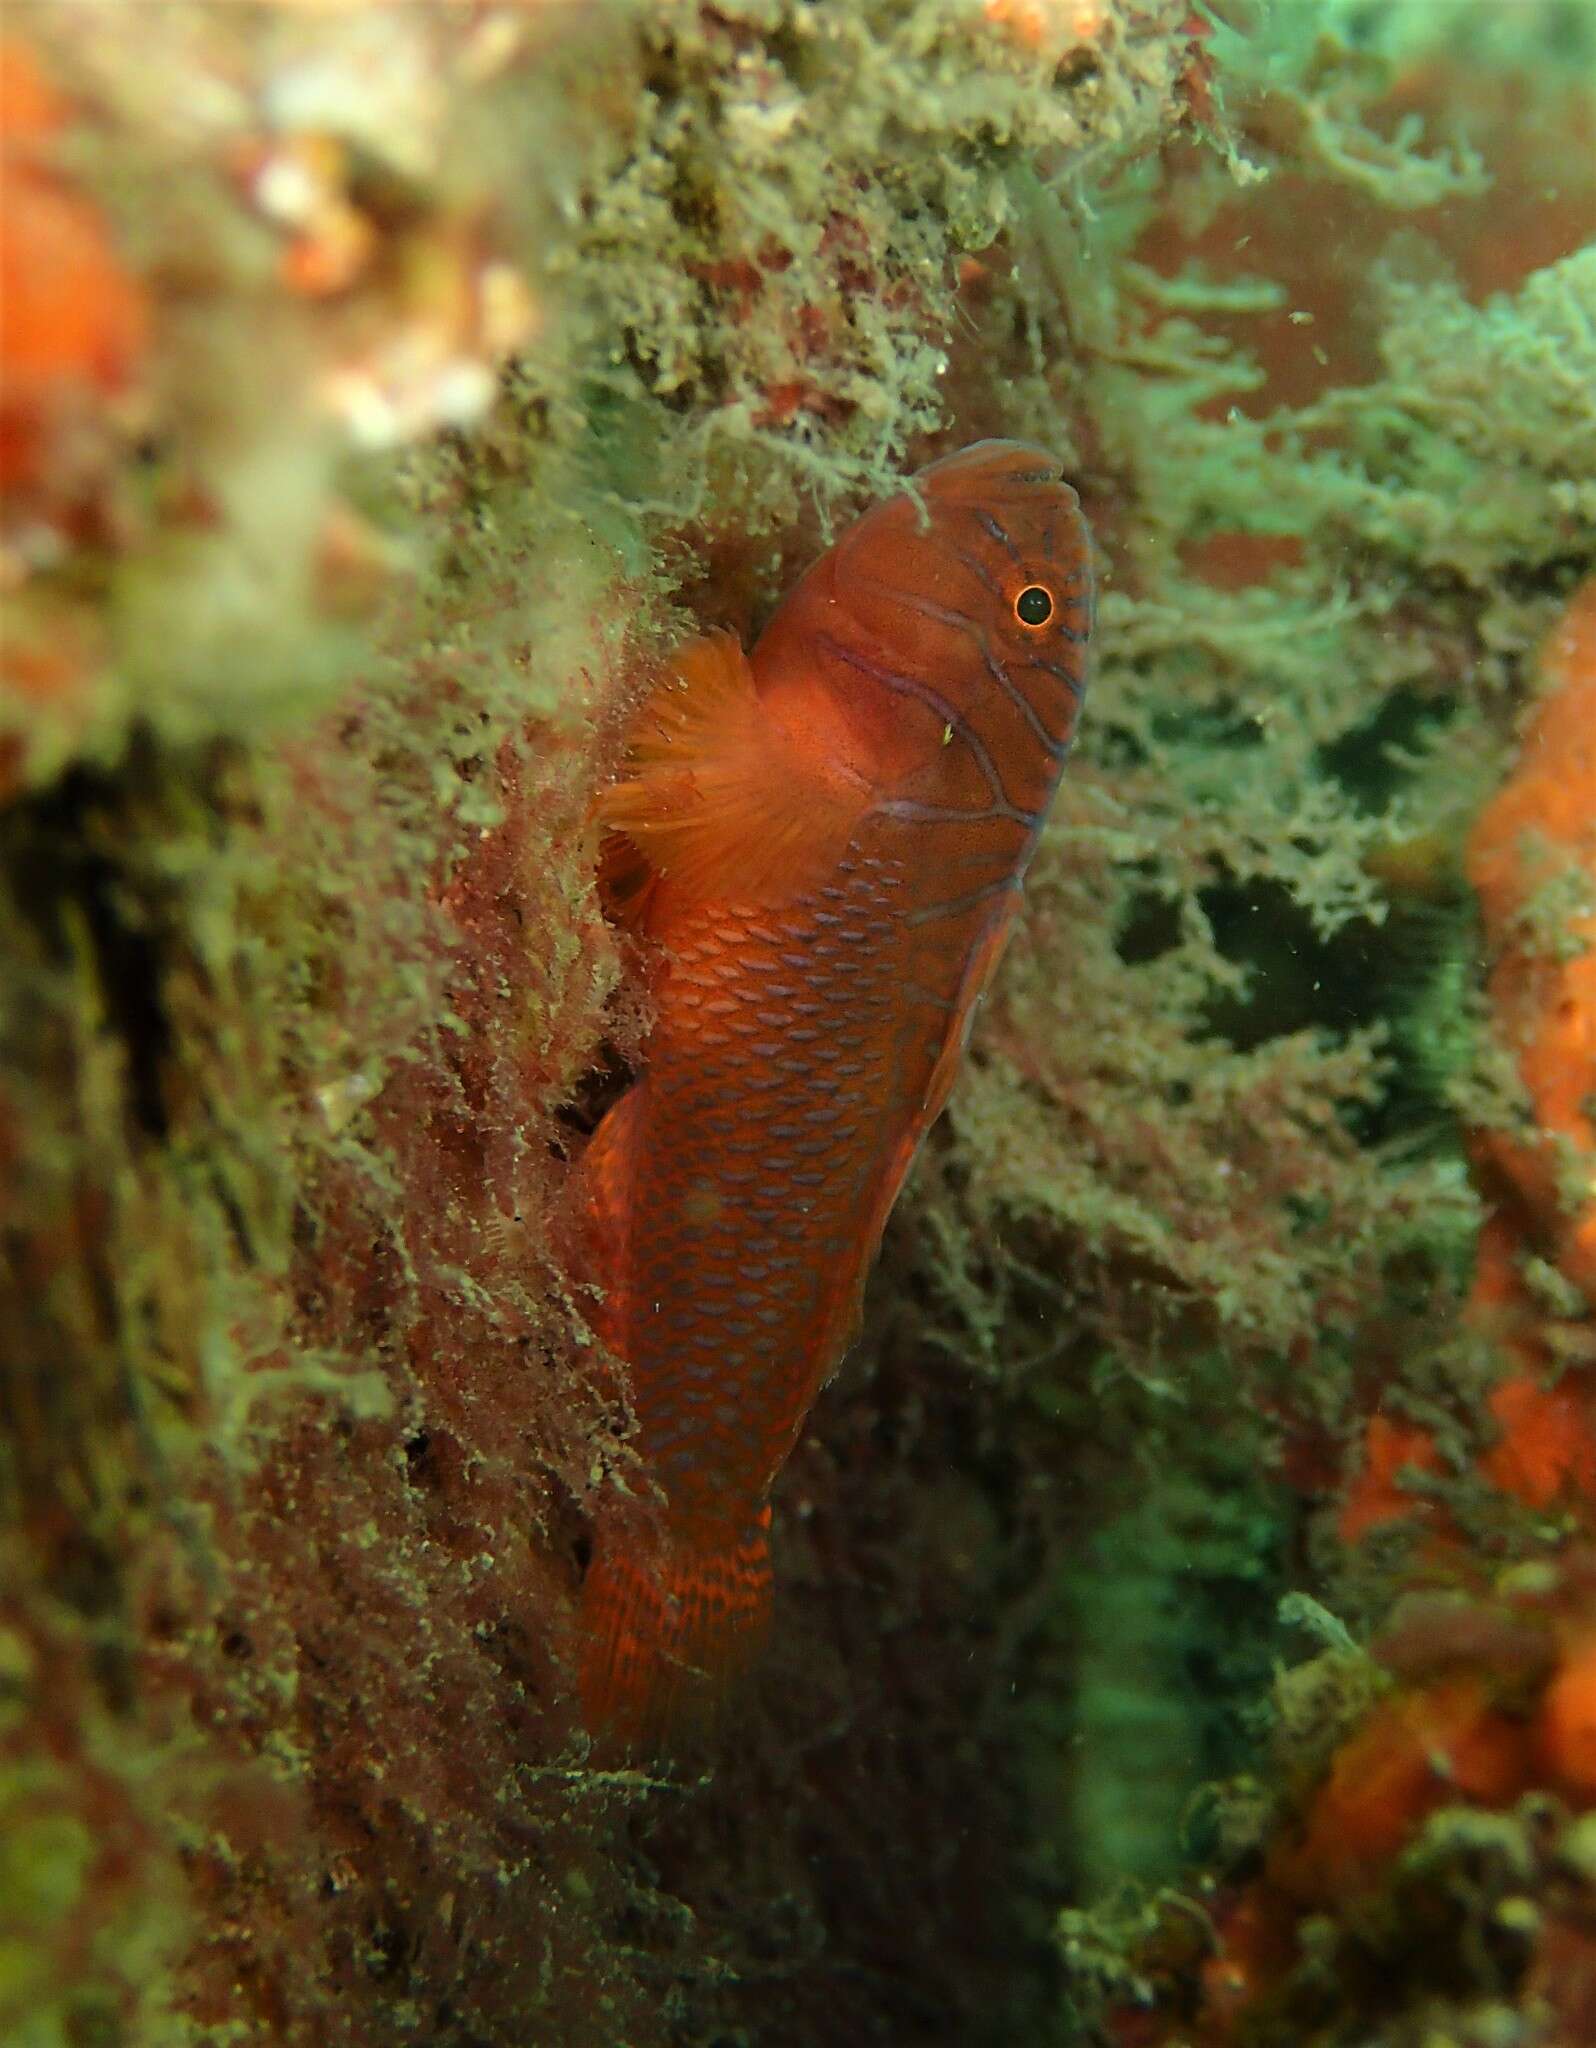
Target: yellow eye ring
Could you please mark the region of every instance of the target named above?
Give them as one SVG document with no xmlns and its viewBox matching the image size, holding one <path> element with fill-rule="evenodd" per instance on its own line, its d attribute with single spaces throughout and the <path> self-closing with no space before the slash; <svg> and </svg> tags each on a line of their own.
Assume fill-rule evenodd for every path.
<svg viewBox="0 0 1596 2048">
<path fill-rule="evenodd" d="M 1040 585 L 1029 585 L 1019 593 L 1014 604 L 1015 613 L 1020 622 L 1034 629 L 1046 624 L 1053 614 L 1054 602 L 1050 592 Z"/>
</svg>

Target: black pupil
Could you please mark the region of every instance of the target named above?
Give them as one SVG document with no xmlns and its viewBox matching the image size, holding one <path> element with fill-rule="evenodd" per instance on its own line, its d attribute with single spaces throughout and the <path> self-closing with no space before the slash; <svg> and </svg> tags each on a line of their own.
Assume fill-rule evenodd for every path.
<svg viewBox="0 0 1596 2048">
<path fill-rule="evenodd" d="M 1047 622 L 1053 612 L 1053 602 L 1049 593 L 1039 586 L 1031 586 L 1022 591 L 1017 598 L 1015 607 L 1018 618 L 1028 626 L 1039 626 Z"/>
</svg>

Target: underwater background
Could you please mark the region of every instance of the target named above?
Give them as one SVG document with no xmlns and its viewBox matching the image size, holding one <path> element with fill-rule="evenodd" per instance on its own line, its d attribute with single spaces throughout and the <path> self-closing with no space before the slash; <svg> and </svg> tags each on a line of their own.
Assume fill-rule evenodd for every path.
<svg viewBox="0 0 1596 2048">
<path fill-rule="evenodd" d="M 1596 2033 L 1596 0 L 473 0 L 11 1 L 0 40 L 0 2042 L 26 2047 L 797 2048 L 831 2043 L 1578 2048 Z M 660 653 L 708 626 L 751 634 L 834 532 L 923 461 L 988 434 L 1056 449 L 1094 527 L 1100 594 L 1093 692 L 1005 962 L 888 1232 L 854 1347 L 776 1487 L 776 1618 L 758 1665 L 666 1768 L 600 1763 L 571 1698 L 577 1601 L 594 1503 L 628 1473 L 629 1412 L 593 1338 L 593 1285 L 559 1250 L 571 1162 L 647 1043 L 636 949 L 600 912 L 589 813 Z"/>
</svg>

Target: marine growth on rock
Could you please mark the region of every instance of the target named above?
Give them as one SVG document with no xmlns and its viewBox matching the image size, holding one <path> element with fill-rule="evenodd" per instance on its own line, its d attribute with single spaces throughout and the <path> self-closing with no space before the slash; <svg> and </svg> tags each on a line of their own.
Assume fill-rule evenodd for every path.
<svg viewBox="0 0 1596 2048">
<path fill-rule="evenodd" d="M 1582 0 L 498 0 L 201 6 L 26 0 L 0 29 L 0 2038 L 32 2048 L 441 2048 L 1146 2042 L 1570 2048 L 1596 2037 L 1592 891 L 1589 772 L 1596 525 L 1596 12 Z M 1072 732 L 1093 588 L 1091 711 Z"/>
</svg>

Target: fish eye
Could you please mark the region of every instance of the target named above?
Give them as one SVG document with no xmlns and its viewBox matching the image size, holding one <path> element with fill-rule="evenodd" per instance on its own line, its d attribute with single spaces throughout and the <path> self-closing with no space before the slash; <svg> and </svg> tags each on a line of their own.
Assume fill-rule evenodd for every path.
<svg viewBox="0 0 1596 2048">
<path fill-rule="evenodd" d="M 1029 627 L 1038 627 L 1046 623 L 1052 615 L 1054 607 L 1051 594 L 1042 586 L 1033 585 L 1021 590 L 1015 601 L 1015 612 L 1020 621 Z"/>
</svg>

